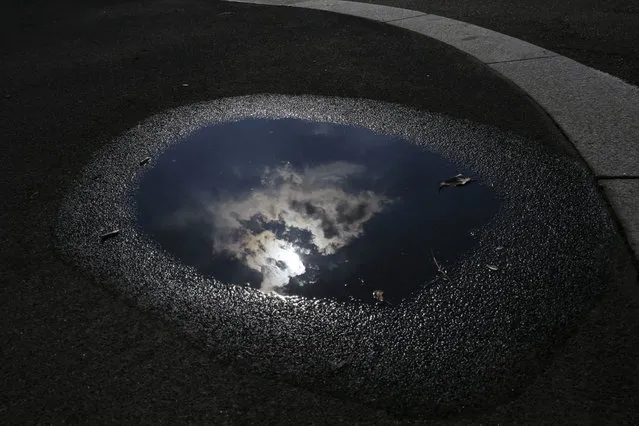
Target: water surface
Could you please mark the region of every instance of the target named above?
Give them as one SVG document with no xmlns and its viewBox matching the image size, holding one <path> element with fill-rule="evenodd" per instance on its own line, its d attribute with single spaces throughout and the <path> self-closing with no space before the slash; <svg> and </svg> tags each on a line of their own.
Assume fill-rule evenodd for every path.
<svg viewBox="0 0 639 426">
<path fill-rule="evenodd" d="M 459 173 L 477 179 L 472 174 L 438 156 L 400 138 L 377 134 L 365 128 L 291 119 L 247 119 L 202 128 L 154 159 L 142 179 L 137 197 L 139 226 L 167 251 L 183 262 L 194 266 L 202 273 L 229 284 L 244 285 L 279 294 L 363 302 L 396 304 L 432 281 L 438 275 L 433 253 L 441 265 L 451 264 L 475 245 L 472 230 L 487 223 L 497 210 L 498 202 L 492 190 L 476 181 L 462 187 L 438 189 L 440 182 Z"/>
</svg>

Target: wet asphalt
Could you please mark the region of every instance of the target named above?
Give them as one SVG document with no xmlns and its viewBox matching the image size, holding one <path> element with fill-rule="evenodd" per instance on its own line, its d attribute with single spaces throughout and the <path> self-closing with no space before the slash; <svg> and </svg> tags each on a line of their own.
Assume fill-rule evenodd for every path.
<svg viewBox="0 0 639 426">
<path fill-rule="evenodd" d="M 123 422 L 297 423 L 412 422 L 442 416 L 453 419 L 542 421 L 631 420 L 637 416 L 637 303 L 636 272 L 587 174 L 553 123 L 522 93 L 464 55 L 410 33 L 362 20 L 309 11 L 207 2 L 119 3 L 108 7 L 74 7 L 19 13 L 6 21 L 1 76 L 8 84 L 2 88 L 2 210 L 2 351 L 0 415 L 9 421 L 66 423 Z M 398 373 L 388 376 L 378 367 L 368 377 L 361 368 L 376 361 L 366 356 L 355 372 L 327 375 L 321 367 L 326 357 L 306 368 L 314 353 L 292 352 L 291 339 L 280 354 L 257 329 L 242 324 L 244 316 L 211 315 L 222 325 L 210 340 L 205 321 L 195 332 L 183 332 L 198 316 L 167 315 L 166 305 L 155 306 L 153 296 L 142 300 L 127 292 L 129 281 L 108 280 L 109 268 L 90 269 L 104 254 L 86 250 L 74 258 L 60 248 L 60 214 L 94 210 L 87 223 L 111 211 L 94 202 L 68 211 L 64 199 L 83 184 L 83 168 L 110 142 L 153 114 L 198 102 L 262 93 L 363 98 L 402 105 L 424 113 L 437 113 L 496 129 L 497 141 L 519 140 L 523 159 L 538 156 L 531 146 L 541 146 L 546 162 L 527 162 L 524 178 L 544 170 L 560 171 L 558 180 L 540 178 L 548 188 L 571 188 L 567 196 L 523 183 L 554 201 L 544 214 L 558 218 L 557 230 L 572 230 L 568 237 L 552 240 L 571 250 L 526 256 L 542 276 L 570 275 L 557 294 L 552 287 L 540 297 L 548 303 L 543 309 L 532 309 L 541 327 L 519 325 L 522 335 L 507 341 L 494 339 L 487 361 L 514 350 L 519 355 L 492 363 L 441 364 L 443 372 L 461 372 L 460 382 L 440 383 L 447 391 L 438 397 L 438 376 L 422 370 L 408 377 L 402 366 L 415 366 L 410 357 L 393 367 L 384 340 L 357 337 L 385 356 L 380 364 Z M 458 328 L 452 327 L 445 344 L 466 362 L 474 357 L 454 343 Z M 268 354 L 261 364 L 245 354 L 247 339 Z M 499 326 L 482 330 L 481 335 L 495 337 L 506 330 Z M 338 346 L 349 342 L 337 328 L 331 332 Z M 500 185 L 494 169 L 477 166 L 480 171 Z M 120 174 L 117 164 L 107 163 L 105 173 Z M 123 204 L 110 200 L 110 207 L 123 212 Z M 121 167 L 129 167 L 130 156 L 118 159 Z M 388 114 L 389 122 L 412 115 Z M 297 361 L 279 369 L 289 355 Z M 223 318 L 241 319 L 237 328 Z M 207 307 L 184 312 L 211 312 Z M 522 377 L 520 386 L 505 386 Z M 476 161 L 469 150 L 464 161 Z M 522 305 L 541 295 L 534 292 Z"/>
</svg>

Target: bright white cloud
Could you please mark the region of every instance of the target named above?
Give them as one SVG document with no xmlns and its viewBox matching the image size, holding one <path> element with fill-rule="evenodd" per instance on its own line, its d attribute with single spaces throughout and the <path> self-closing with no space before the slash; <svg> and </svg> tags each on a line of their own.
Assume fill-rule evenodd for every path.
<svg viewBox="0 0 639 426">
<path fill-rule="evenodd" d="M 279 238 L 272 230 L 264 229 L 263 224 L 280 224 L 288 230 L 307 231 L 311 236 L 311 241 L 318 253 L 325 255 L 333 254 L 364 232 L 364 224 L 387 204 L 391 202 L 388 198 L 370 191 L 348 192 L 345 188 L 348 178 L 360 175 L 366 170 L 363 166 L 345 162 L 335 162 L 298 171 L 288 165 L 263 171 L 261 188 L 239 196 L 216 200 L 207 200 L 204 204 L 204 217 L 212 226 L 213 253 L 229 253 L 263 275 L 261 289 L 266 292 L 273 291 L 281 293 L 291 278 L 303 274 L 306 270 L 299 255 L 307 254 L 296 242 Z M 179 225 L 203 218 L 200 213 L 180 211 L 174 218 L 173 224 Z"/>
</svg>

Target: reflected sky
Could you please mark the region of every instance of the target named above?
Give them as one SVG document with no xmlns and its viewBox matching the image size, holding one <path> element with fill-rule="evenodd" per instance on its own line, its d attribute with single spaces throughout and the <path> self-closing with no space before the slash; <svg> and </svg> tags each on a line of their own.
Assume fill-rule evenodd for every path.
<svg viewBox="0 0 639 426">
<path fill-rule="evenodd" d="M 229 284 L 248 285 L 266 292 L 307 297 L 329 297 L 344 300 L 374 302 L 373 291 L 382 290 L 386 301 L 398 302 L 434 278 L 436 272 L 430 254 L 432 249 L 441 261 L 452 261 L 474 244 L 469 230 L 486 223 L 496 211 L 497 201 L 489 188 L 475 184 L 438 193 L 438 182 L 463 171 L 435 155 L 397 138 L 376 134 L 364 128 L 290 119 L 275 120 L 249 119 L 204 128 L 163 153 L 144 176 L 137 197 L 140 226 L 173 255 L 204 273 Z"/>
</svg>

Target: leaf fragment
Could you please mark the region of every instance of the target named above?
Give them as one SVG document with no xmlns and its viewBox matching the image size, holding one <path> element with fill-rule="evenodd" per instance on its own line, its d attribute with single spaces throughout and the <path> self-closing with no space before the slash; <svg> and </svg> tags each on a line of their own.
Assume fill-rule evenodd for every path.
<svg viewBox="0 0 639 426">
<path fill-rule="evenodd" d="M 464 186 L 473 181 L 470 177 L 465 177 L 461 174 L 459 174 L 455 176 L 440 182 L 439 190 L 441 191 L 441 189 L 448 187 L 453 187 Z"/>
<path fill-rule="evenodd" d="M 384 300 L 384 292 L 381 290 L 375 290 L 373 293 L 373 297 L 377 300 L 381 302 L 385 301 Z"/>
</svg>

